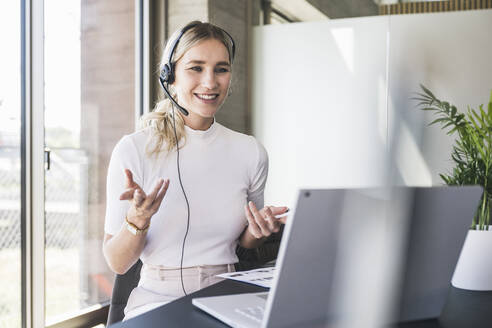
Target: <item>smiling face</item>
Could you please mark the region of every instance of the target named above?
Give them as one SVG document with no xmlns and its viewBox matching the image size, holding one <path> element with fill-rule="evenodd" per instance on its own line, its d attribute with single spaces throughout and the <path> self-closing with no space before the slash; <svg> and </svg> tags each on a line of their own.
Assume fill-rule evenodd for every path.
<svg viewBox="0 0 492 328">
<path fill-rule="evenodd" d="M 208 39 L 199 42 L 188 50 L 176 63 L 175 70 L 175 81 L 173 85 L 176 91 L 179 104 L 189 111 L 189 115 L 184 117 L 185 124 L 194 129 L 204 130 L 211 126 L 215 114 L 226 98 L 231 80 L 231 70 L 228 51 L 221 41 L 214 39 Z"/>
</svg>

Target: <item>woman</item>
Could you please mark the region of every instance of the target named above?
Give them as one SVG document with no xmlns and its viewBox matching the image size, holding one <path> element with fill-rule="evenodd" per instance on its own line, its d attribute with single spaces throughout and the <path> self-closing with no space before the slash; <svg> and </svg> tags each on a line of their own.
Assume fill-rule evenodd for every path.
<svg viewBox="0 0 492 328">
<path fill-rule="evenodd" d="M 273 232 L 278 232 L 281 224 L 285 223 L 285 217 L 278 219 L 274 217 L 285 212 L 287 207 L 263 207 L 263 197 L 268 168 L 268 159 L 265 149 L 253 137 L 235 132 L 215 122 L 214 115 L 227 97 L 230 87 L 234 47 L 232 38 L 221 29 L 211 24 L 194 21 L 172 35 L 166 46 L 160 70 L 167 64 L 173 68 L 174 78 L 169 81 L 168 86 L 174 99 L 190 113 L 186 116 L 177 111 L 169 99 L 160 100 L 153 112 L 142 118 L 143 128 L 137 132 L 123 137 L 114 148 L 110 162 L 107 180 L 107 203 L 103 251 L 108 264 L 115 273 L 124 274 L 140 257 L 143 263 L 139 285 L 131 292 L 125 312 L 126 319 L 219 281 L 215 275 L 234 270 L 234 263 L 238 261 L 235 251 L 237 243 L 246 248 L 256 248 Z"/>
</svg>

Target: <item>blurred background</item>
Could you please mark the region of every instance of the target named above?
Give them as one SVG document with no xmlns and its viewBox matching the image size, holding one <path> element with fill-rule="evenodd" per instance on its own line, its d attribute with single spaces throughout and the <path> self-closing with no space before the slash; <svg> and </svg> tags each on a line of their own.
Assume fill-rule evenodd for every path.
<svg viewBox="0 0 492 328">
<path fill-rule="evenodd" d="M 328 0 L 123 0 L 100 1 L 80 0 L 10 0 L 0 2 L 0 36 L 3 44 L 0 63 L 0 242 L 0 281 L 9 282 L 0 291 L 0 327 L 54 327 L 62 322 L 69 328 L 73 319 L 107 308 L 114 279 L 102 256 L 106 171 L 112 148 L 121 137 L 135 130 L 138 117 L 152 109 L 157 99 L 162 96 L 157 79 L 157 69 L 163 45 L 170 34 L 191 20 L 197 19 L 217 24 L 231 33 L 237 43 L 237 56 L 233 69 L 232 93 L 217 116 L 218 122 L 237 131 L 255 135 L 265 146 L 270 156 L 270 174 L 266 194 L 266 203 L 293 205 L 297 188 L 374 186 L 386 183 L 388 169 L 395 183 L 406 185 L 435 185 L 441 183 L 438 174 L 450 168 L 449 155 L 453 140 L 436 129 L 425 129 L 430 117 L 417 109 L 410 99 L 423 83 L 441 97 L 455 103 L 460 110 L 487 102 L 492 86 L 491 46 L 489 33 L 492 29 L 492 0 L 426 1 Z M 32 309 L 42 304 L 42 315 Z"/>
</svg>

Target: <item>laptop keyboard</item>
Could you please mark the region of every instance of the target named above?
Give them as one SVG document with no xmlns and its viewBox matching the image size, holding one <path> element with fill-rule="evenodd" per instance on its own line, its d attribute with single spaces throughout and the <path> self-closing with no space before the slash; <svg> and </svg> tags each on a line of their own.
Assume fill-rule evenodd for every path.
<svg viewBox="0 0 492 328">
<path fill-rule="evenodd" d="M 251 319 L 259 323 L 261 323 L 264 315 L 264 307 L 262 306 L 256 306 L 254 307 L 237 308 L 236 307 L 235 312 Z"/>
</svg>

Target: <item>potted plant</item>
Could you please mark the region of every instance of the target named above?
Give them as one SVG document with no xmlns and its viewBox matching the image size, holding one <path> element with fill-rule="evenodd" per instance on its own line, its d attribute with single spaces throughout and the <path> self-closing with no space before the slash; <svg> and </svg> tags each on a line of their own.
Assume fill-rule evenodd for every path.
<svg viewBox="0 0 492 328">
<path fill-rule="evenodd" d="M 456 106 L 439 99 L 425 86 L 421 85 L 423 92 L 413 99 L 419 100 L 418 107 L 423 110 L 432 112 L 436 117 L 429 125 L 440 124 L 442 129 L 447 131 L 447 134 L 456 136 L 455 142 L 452 149 L 451 158 L 455 165 L 451 171 L 440 176 L 447 185 L 479 185 L 483 186 L 483 192 L 477 209 L 473 216 L 473 220 L 460 255 L 451 283 L 450 292 L 440 320 L 445 327 L 492 327 L 492 261 L 492 256 L 488 253 L 492 250 L 491 203 L 492 199 L 492 90 L 487 108 L 482 105 L 475 109 L 469 107 L 465 112 L 459 112 Z"/>
</svg>

